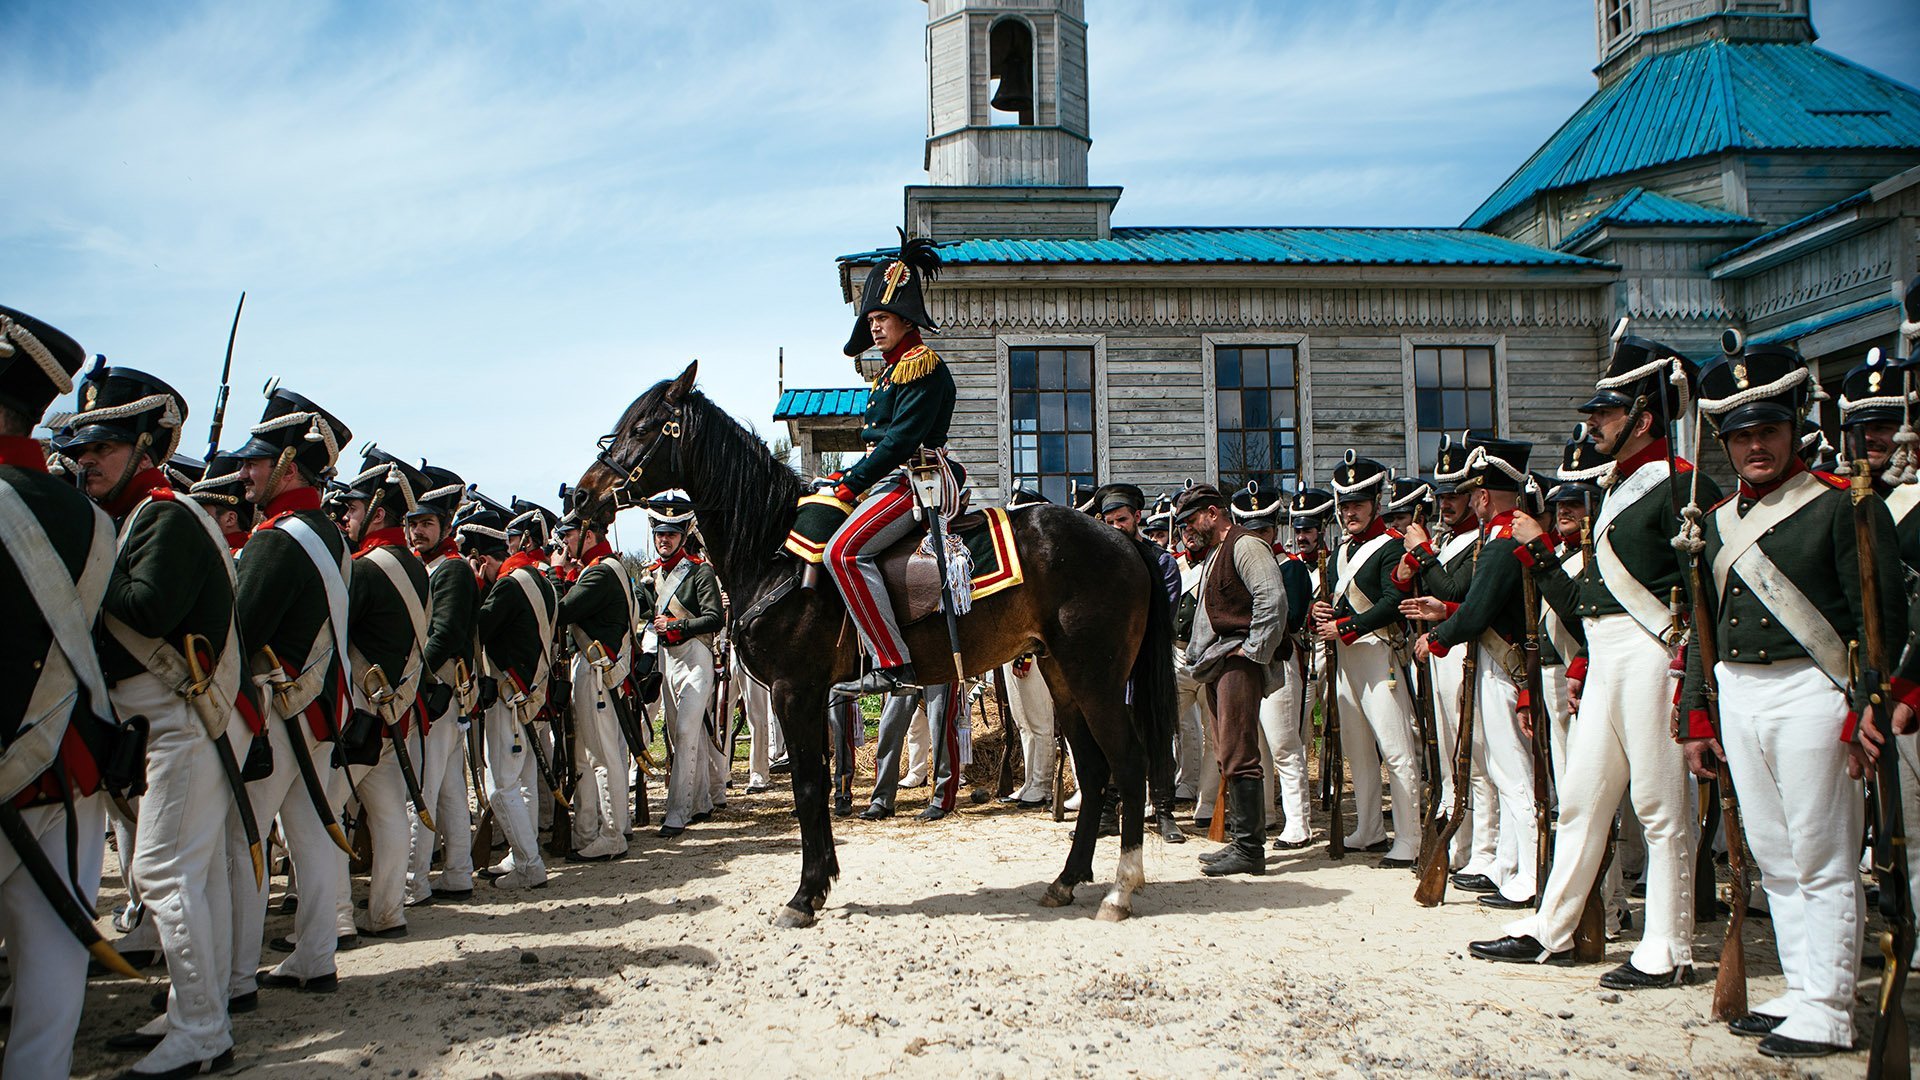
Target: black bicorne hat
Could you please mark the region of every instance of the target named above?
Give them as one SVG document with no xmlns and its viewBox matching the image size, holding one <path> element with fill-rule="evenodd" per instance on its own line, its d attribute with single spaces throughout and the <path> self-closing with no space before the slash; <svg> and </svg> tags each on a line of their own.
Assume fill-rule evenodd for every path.
<svg viewBox="0 0 1920 1080">
<path fill-rule="evenodd" d="M 1295 528 L 1308 527 L 1319 523 L 1335 510 L 1335 496 L 1327 490 L 1309 487 L 1296 492 L 1290 501 L 1289 508 L 1291 523 Z"/>
<path fill-rule="evenodd" d="M 1664 394 L 1666 417 L 1678 416 L 1681 389 L 1672 380 L 1675 367 L 1679 367 L 1690 387 L 1698 374 L 1697 366 L 1676 350 L 1657 341 L 1625 334 L 1626 321 L 1624 317 L 1616 331 L 1607 370 L 1596 383 L 1596 392 L 1578 411 L 1589 413 L 1605 407 L 1632 408 L 1637 401 L 1643 401 L 1646 409 L 1657 412 L 1661 408 L 1659 395 Z"/>
<path fill-rule="evenodd" d="M 1099 488 L 1083 489 L 1078 480 L 1076 479 L 1070 482 L 1068 505 L 1072 508 L 1089 515 L 1097 516 L 1099 512 Z"/>
<path fill-rule="evenodd" d="M 1146 504 L 1146 498 L 1142 490 L 1136 485 L 1128 483 L 1111 483 L 1096 490 L 1095 501 L 1098 513 L 1103 514 L 1116 509 L 1131 508 L 1137 511 L 1144 511 Z"/>
<path fill-rule="evenodd" d="M 1550 504 L 1573 502 L 1580 502 L 1590 506 L 1598 505 L 1603 490 L 1596 484 L 1585 481 L 1569 481 L 1553 479 L 1547 488 L 1546 501 Z"/>
<path fill-rule="evenodd" d="M 938 276 L 942 261 L 935 244 L 926 238 L 909 238 L 899 229 L 901 244 L 896 255 L 883 259 L 870 269 L 862 287 L 853 331 L 843 351 L 848 357 L 858 357 L 875 345 L 866 318 L 877 310 L 891 312 L 924 331 L 935 332 L 939 329 L 925 310 L 924 287 Z"/>
<path fill-rule="evenodd" d="M 1597 481 L 1613 467 L 1613 460 L 1600 452 L 1585 422 L 1575 425 L 1572 435 L 1564 444 L 1560 466 L 1556 472 L 1555 480 L 1565 482 L 1586 482 Z"/>
<path fill-rule="evenodd" d="M 245 460 L 231 454 L 222 453 L 215 456 L 206 466 L 202 475 L 189 489 L 190 498 L 211 509 L 242 509 L 246 504 L 243 493 L 244 477 L 242 471 Z"/>
<path fill-rule="evenodd" d="M 544 546 L 551 535 L 558 518 L 553 512 L 542 506 L 516 496 L 510 501 L 509 508 L 511 515 L 507 520 L 506 531 L 511 535 L 530 535 L 536 545 Z"/>
<path fill-rule="evenodd" d="M 1912 362 L 1888 361 L 1877 348 L 1870 351 L 1865 361 L 1848 372 L 1843 379 L 1839 403 L 1842 427 L 1850 427 L 1880 421 L 1899 423 L 1907 419 L 1908 411 L 1914 402 Z"/>
<path fill-rule="evenodd" d="M 645 500 L 643 504 L 647 512 L 652 532 L 670 531 L 685 534 L 695 525 L 695 510 L 693 504 L 684 492 L 673 490 L 659 493 Z"/>
<path fill-rule="evenodd" d="M 1163 494 L 1155 500 L 1154 505 L 1145 516 L 1141 527 L 1143 531 L 1171 532 L 1174 500 L 1171 495 Z"/>
<path fill-rule="evenodd" d="M 1469 457 L 1469 477 L 1458 485 L 1461 490 L 1484 488 L 1497 491 L 1520 492 L 1526 490 L 1527 470 L 1532 443 L 1506 439 L 1474 433 L 1467 438 Z"/>
<path fill-rule="evenodd" d="M 0 304 L 0 403 L 23 414 L 31 421 L 38 421 L 55 399 L 73 389 L 73 377 L 86 363 L 86 354 L 79 344 L 57 329 L 21 311 Z"/>
<path fill-rule="evenodd" d="M 137 369 L 106 366 L 99 360 L 79 384 L 78 411 L 48 418 L 49 426 L 71 426 L 71 431 L 62 435 L 62 446 L 78 447 L 105 442 L 137 444 L 143 435 L 147 437 L 151 459 L 164 464 L 177 451 L 188 407 L 183 396 L 163 380 Z"/>
<path fill-rule="evenodd" d="M 462 555 L 477 554 L 499 557 L 506 555 L 509 536 L 506 528 L 507 520 L 502 511 L 488 504 L 491 500 L 473 502 L 462 508 L 454 526 L 457 548 Z"/>
<path fill-rule="evenodd" d="M 1457 439 L 1447 433 L 1441 433 L 1432 485 L 1435 495 L 1452 494 L 1457 488 L 1458 484 L 1466 479 L 1468 474 L 1467 462 L 1468 454 L 1466 443 L 1469 432 L 1463 431 Z"/>
<path fill-rule="evenodd" d="M 1389 474 L 1387 467 L 1376 460 L 1359 457 L 1356 451 L 1348 449 L 1342 464 L 1335 469 L 1330 482 L 1338 504 L 1376 501 L 1385 489 Z"/>
<path fill-rule="evenodd" d="M 197 458 L 181 453 L 174 453 L 162 467 L 170 485 L 175 492 L 188 493 L 194 484 L 204 477 L 206 464 Z"/>
<path fill-rule="evenodd" d="M 1729 332 L 1727 354 L 1700 373 L 1700 408 L 1712 422 L 1717 435 L 1723 439 L 1736 431 L 1769 423 L 1790 424 L 1798 437 L 1799 425 L 1810 402 L 1810 372 L 1797 350 L 1778 344 L 1739 347 L 1738 337 Z"/>
<path fill-rule="evenodd" d="M 336 467 L 342 449 L 351 442 L 352 431 L 335 416 L 303 396 L 279 387 L 276 379 L 269 381 L 264 390 L 267 402 L 260 421 L 250 431 L 250 440 L 233 453 L 243 459 L 276 458 L 287 448 L 293 448 L 293 460 L 321 476 L 329 476 Z"/>
<path fill-rule="evenodd" d="M 368 499 L 387 509 L 390 521 L 400 521 L 417 508 L 419 496 L 426 490 L 430 481 L 419 469 L 369 443 L 363 450 L 361 469 L 347 484 L 357 491 L 365 492 Z"/>
<path fill-rule="evenodd" d="M 1279 513 L 1286 503 L 1280 491 L 1267 491 L 1260 488 L 1258 481 L 1250 480 L 1244 487 L 1234 492 L 1230 500 L 1231 513 L 1236 522 L 1245 528 L 1256 529 L 1268 527 L 1276 524 Z"/>
<path fill-rule="evenodd" d="M 1016 509 L 1024 506 L 1044 504 L 1050 504 L 1050 500 L 1038 492 L 1025 487 L 1016 487 L 1010 495 L 1007 501 L 1007 509 Z"/>
<path fill-rule="evenodd" d="M 423 479 L 423 490 L 416 493 L 416 507 L 405 516 L 411 518 L 428 515 L 438 515 L 449 521 L 456 515 L 467 494 L 467 488 L 462 478 L 450 469 L 429 464 L 423 459 L 418 470 Z"/>
<path fill-rule="evenodd" d="M 1382 513 L 1411 513 L 1419 506 L 1427 502 L 1434 494 L 1433 483 L 1421 477 L 1397 476 L 1392 478 L 1388 498 L 1382 509 Z"/>
</svg>

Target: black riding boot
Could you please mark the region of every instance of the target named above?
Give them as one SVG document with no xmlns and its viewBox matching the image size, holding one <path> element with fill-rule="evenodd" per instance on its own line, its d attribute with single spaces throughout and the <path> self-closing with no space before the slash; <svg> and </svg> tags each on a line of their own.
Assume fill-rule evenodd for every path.
<svg viewBox="0 0 1920 1080">
<path fill-rule="evenodd" d="M 1237 874 L 1262 875 L 1265 871 L 1265 833 L 1262 777 L 1234 779 L 1229 786 L 1230 807 L 1228 820 L 1232 835 L 1232 847 L 1225 856 L 1204 866 L 1202 872 L 1207 876 L 1223 876 Z"/>
<path fill-rule="evenodd" d="M 1102 792 L 1098 836 L 1103 837 L 1111 837 L 1120 835 L 1119 805 L 1120 799 L 1117 785 L 1110 782 Z"/>
</svg>

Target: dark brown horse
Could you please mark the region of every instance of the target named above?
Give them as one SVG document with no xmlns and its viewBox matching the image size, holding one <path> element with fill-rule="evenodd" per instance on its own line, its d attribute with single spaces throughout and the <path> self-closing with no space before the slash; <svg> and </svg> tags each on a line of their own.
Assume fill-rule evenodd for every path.
<svg viewBox="0 0 1920 1080">
<path fill-rule="evenodd" d="M 768 684 L 787 739 L 804 858 L 799 889 L 774 920 L 784 926 L 811 926 L 838 872 L 829 818 L 826 748 L 827 701 L 831 683 L 855 676 L 861 656 L 842 601 L 830 587 L 798 589 L 799 563 L 781 549 L 806 486 L 765 444 L 694 389 L 697 364 L 651 388 L 630 405 L 577 486 L 576 505 L 591 515 L 667 488 L 684 488 L 692 499 L 715 570 L 731 598 L 735 621 L 733 639 L 751 670 Z M 1159 577 L 1154 550 L 1083 514 L 1063 507 L 1037 506 L 1012 513 L 1015 540 L 1025 572 L 1025 584 L 981 599 L 959 623 L 966 672 L 954 672 L 944 621 L 929 618 L 903 628 L 916 671 L 929 683 L 980 673 L 1034 652 L 1055 700 L 1056 720 L 1072 749 L 1081 791 L 1099 793 L 1113 775 L 1122 797 L 1121 853 L 1114 886 L 1097 913 L 1109 922 L 1129 916 L 1132 892 L 1143 884 L 1142 830 L 1150 747 L 1170 748 L 1174 711 L 1170 600 Z M 1092 881 L 1099 797 L 1092 793 L 1078 821 L 1066 866 L 1040 900 L 1046 907 L 1070 904 L 1075 884 Z"/>
</svg>

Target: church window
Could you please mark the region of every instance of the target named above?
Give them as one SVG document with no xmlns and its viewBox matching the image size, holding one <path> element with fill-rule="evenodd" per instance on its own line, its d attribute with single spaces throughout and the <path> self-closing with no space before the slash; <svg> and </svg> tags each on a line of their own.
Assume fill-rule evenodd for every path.
<svg viewBox="0 0 1920 1080">
<path fill-rule="evenodd" d="M 1033 33 L 1027 23 L 1015 18 L 1006 18 L 992 25 L 989 36 L 989 101 L 993 125 L 1033 126 L 1035 122 Z"/>
<path fill-rule="evenodd" d="M 1094 349 L 1085 347 L 1042 347 L 1012 348 L 1008 350 L 1012 468 L 1013 485 L 1034 490 L 1056 503 L 1065 504 L 1075 480 L 1085 489 L 1093 486 L 1097 475 L 1094 394 Z"/>
<path fill-rule="evenodd" d="M 1243 487 L 1249 480 L 1257 481 L 1263 491 L 1292 491 L 1298 487 L 1299 453 L 1297 350 L 1291 346 L 1219 346 L 1214 349 L 1214 394 L 1217 461 L 1216 466 L 1221 488 L 1227 491 Z"/>
<path fill-rule="evenodd" d="M 1608 41 L 1614 41 L 1630 33 L 1634 28 L 1633 0 L 1605 0 L 1605 22 Z"/>
<path fill-rule="evenodd" d="M 1430 473 L 1437 458 L 1441 433 L 1450 433 L 1457 439 L 1463 430 L 1476 429 L 1492 432 L 1497 428 L 1497 411 L 1494 349 L 1490 346 L 1420 346 L 1413 349 L 1418 464 L 1423 472 Z"/>
</svg>

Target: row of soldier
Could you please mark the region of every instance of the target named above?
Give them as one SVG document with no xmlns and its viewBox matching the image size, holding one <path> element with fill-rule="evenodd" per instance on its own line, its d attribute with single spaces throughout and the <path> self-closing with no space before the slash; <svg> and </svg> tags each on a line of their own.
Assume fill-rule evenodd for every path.
<svg viewBox="0 0 1920 1080">
<path fill-rule="evenodd" d="M 608 524 L 490 500 L 445 467 L 410 464 L 369 445 L 357 476 L 333 480 L 351 430 L 327 409 L 274 383 L 246 443 L 201 464 L 178 454 L 188 407 L 179 392 L 147 372 L 94 364 L 68 335 L 24 313 L 0 307 L 0 582 L 7 606 L 0 825 L 18 858 L 0 870 L 0 924 L 14 976 L 5 1076 L 66 1076 L 81 1011 L 89 960 L 125 974 L 163 961 L 169 978 L 150 1023 L 107 1039 L 109 1048 L 139 1054 L 129 1077 L 197 1076 L 233 1061 L 232 1014 L 256 1009 L 260 990 L 329 994 L 338 987 L 336 951 L 362 937 L 405 937 L 409 907 L 470 898 L 477 875 L 500 889 L 541 888 L 548 878 L 537 829 L 556 818 L 554 845 L 570 859 L 594 863 L 624 853 L 633 824 L 628 785 L 637 761 L 644 784 L 652 726 L 642 704 L 657 697 L 671 759 L 661 836 L 672 837 L 725 805 L 727 770 L 710 718 L 723 607 L 712 568 L 692 550 L 690 505 L 667 497 L 650 507 L 655 561 L 636 582 L 607 542 Z M 110 824 L 128 890 L 118 951 L 101 940 L 91 918 Z M 269 842 L 277 837 L 290 859 L 294 933 L 265 942 Z M 371 848 L 365 916 L 356 916 L 349 874 L 349 812 Z M 55 398 L 78 388 L 73 414 L 45 416 Z M 492 823 L 506 843 L 504 858 L 491 862 Z M 30 436 L 42 421 L 56 436 L 46 445 Z M 286 955 L 261 968 L 263 946 Z M 484 810 L 476 833 L 469 798 Z"/>
</svg>

